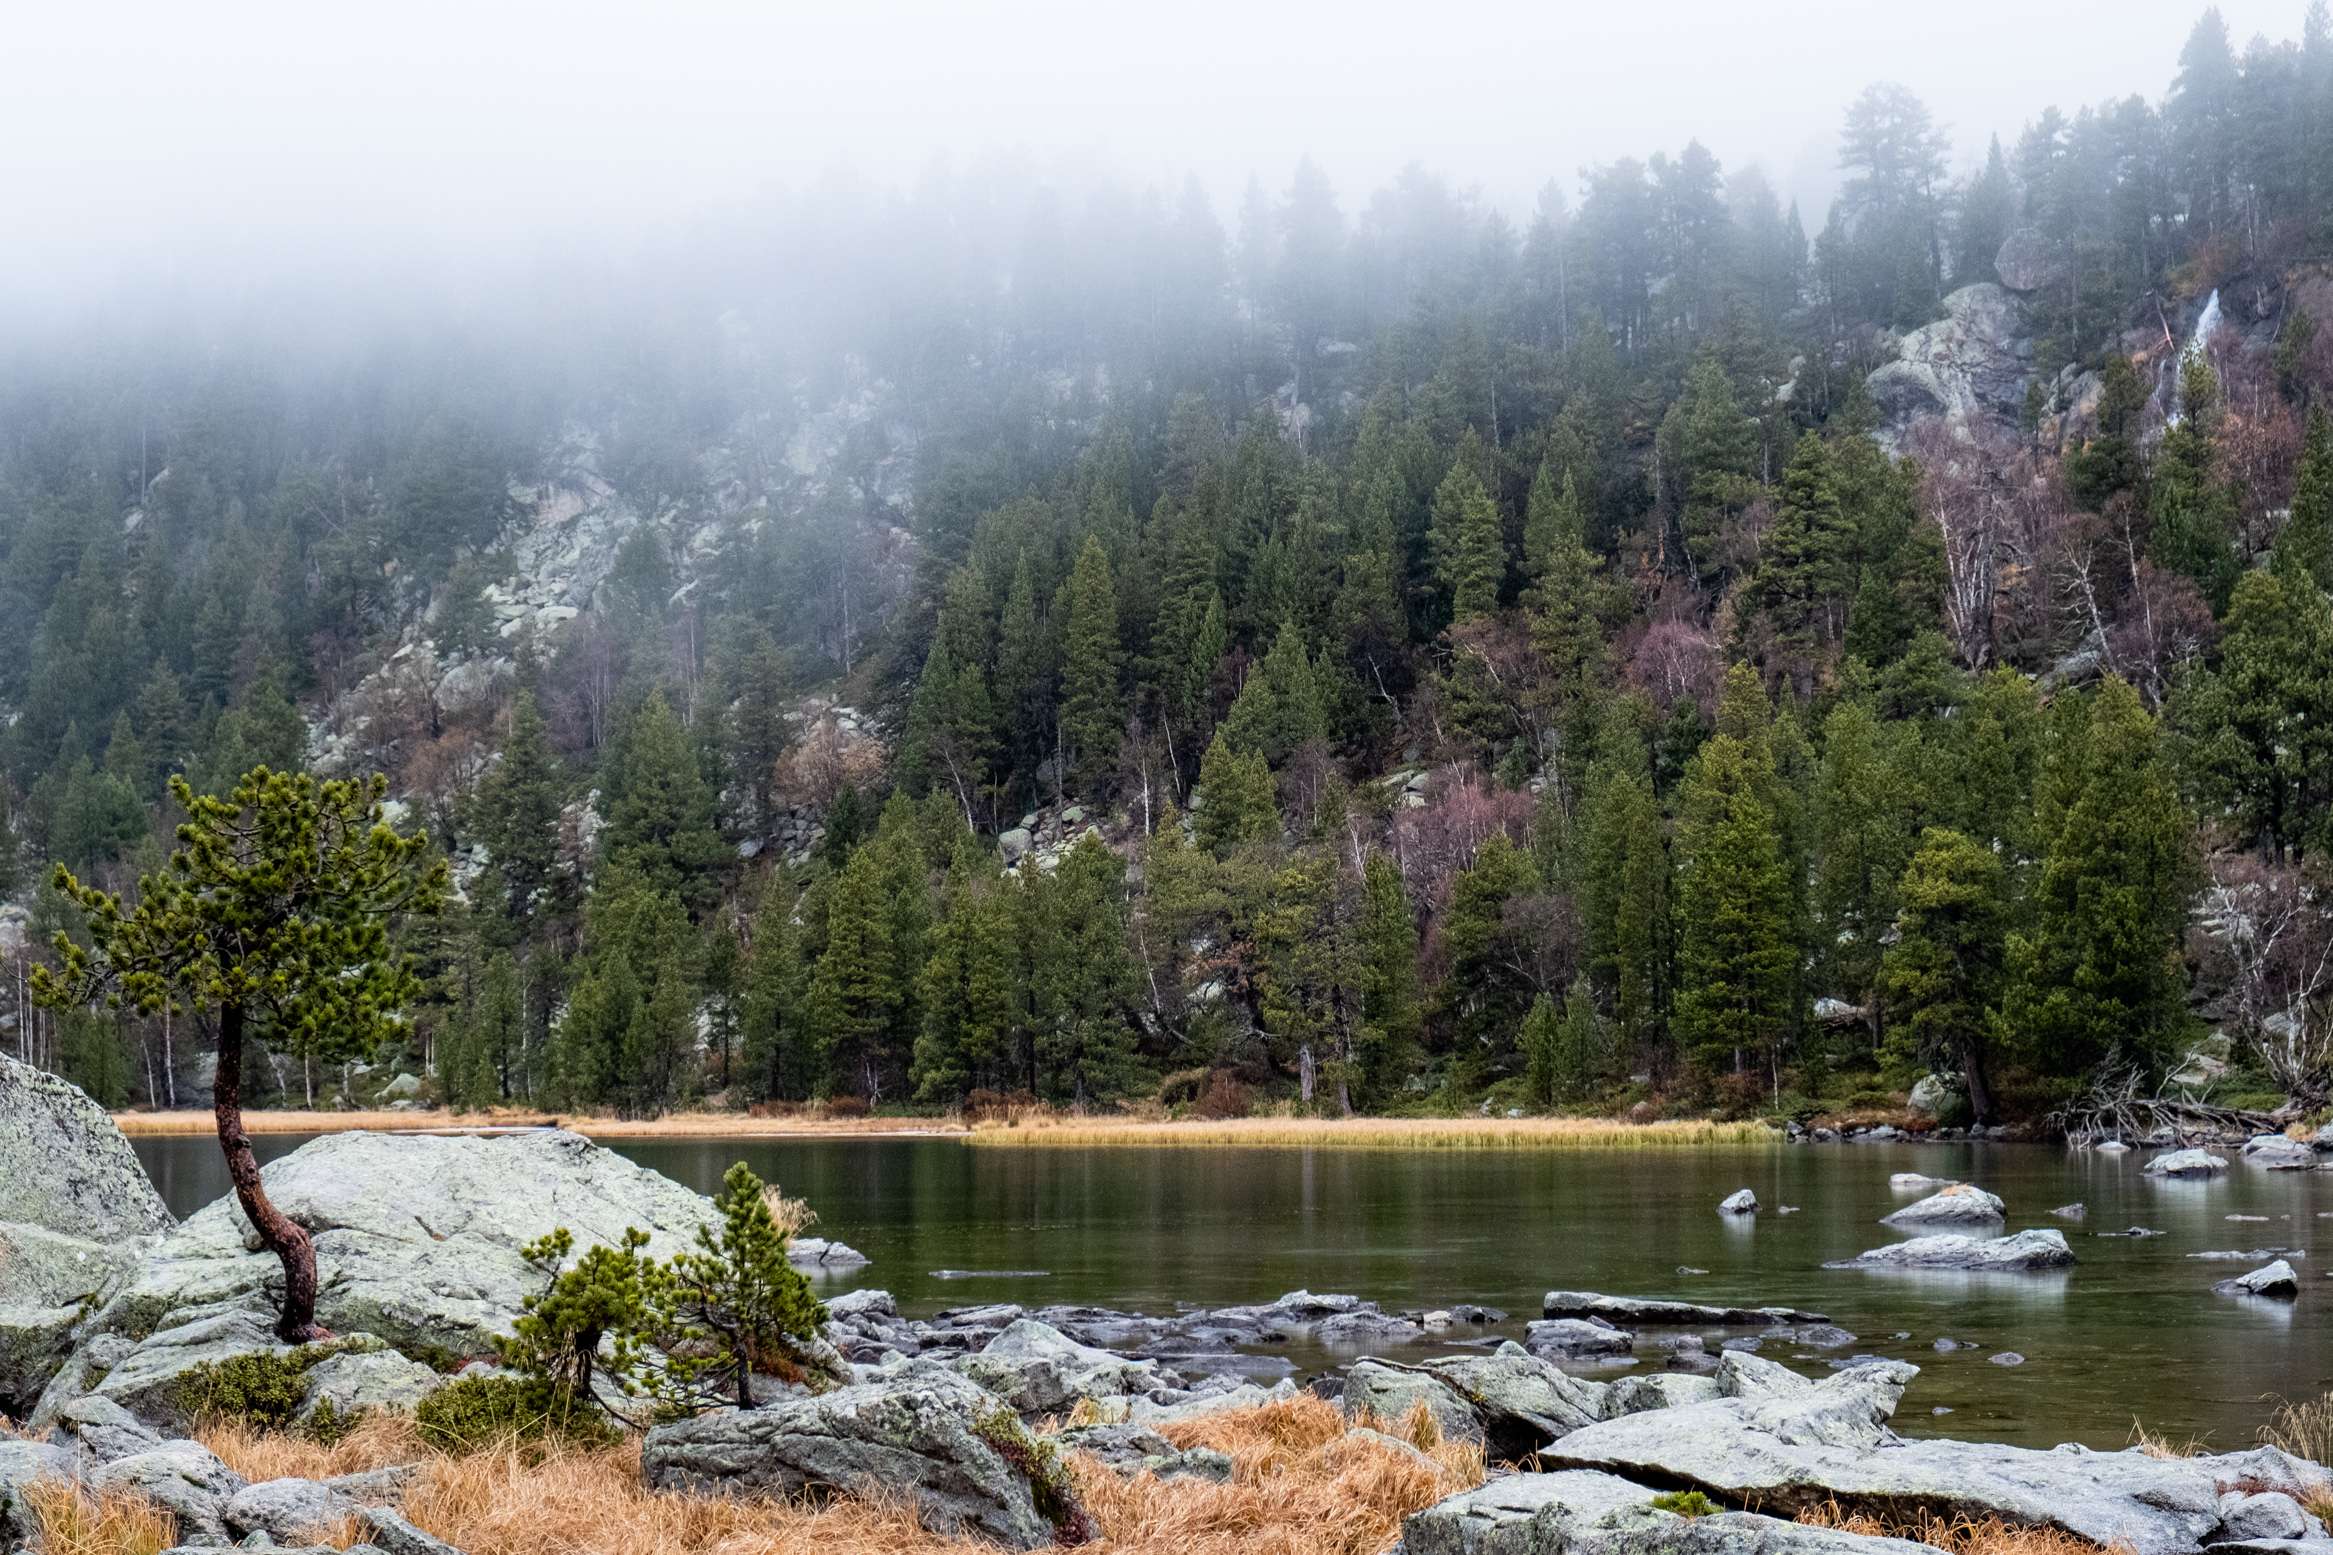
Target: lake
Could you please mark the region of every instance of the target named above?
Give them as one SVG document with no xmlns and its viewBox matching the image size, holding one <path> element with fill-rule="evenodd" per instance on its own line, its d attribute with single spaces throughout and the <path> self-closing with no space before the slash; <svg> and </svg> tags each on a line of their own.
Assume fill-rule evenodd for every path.
<svg viewBox="0 0 2333 1555">
<path fill-rule="evenodd" d="M 1396 1311 L 1471 1301 L 1508 1309 L 1516 1336 L 1549 1288 L 1814 1308 L 1859 1336 L 1856 1345 L 1821 1356 L 1769 1340 L 1761 1353 L 1808 1370 L 1849 1354 L 1908 1359 L 1923 1367 L 1896 1419 L 1903 1431 L 2038 1444 L 2126 1445 L 2133 1424 L 2226 1449 L 2248 1445 L 2271 1397 L 2313 1396 L 2333 1385 L 2333 1294 L 2318 1253 L 2333 1216 L 2333 1173 L 2271 1173 L 2238 1161 L 2218 1181 L 2165 1181 L 2142 1176 L 2143 1150 L 2117 1156 L 1988 1143 L 1745 1147 L 1631 1152 L 973 1148 L 952 1139 L 614 1141 L 609 1148 L 706 1192 L 737 1159 L 819 1210 L 818 1234 L 842 1238 L 874 1260 L 870 1268 L 820 1282 L 826 1294 L 864 1285 L 891 1290 L 908 1316 L 983 1302 L 1093 1303 L 1146 1312 L 1263 1301 L 1295 1288 L 1363 1294 Z M 1906 1170 L 1975 1182 L 2007 1200 L 2010 1228 L 2061 1226 L 2081 1262 L 2065 1274 L 1973 1276 L 1822 1268 L 1896 1236 L 1877 1219 L 1915 1196 L 1890 1190 L 1888 1175 Z M 170 1207 L 182 1216 L 229 1189 L 214 1140 L 185 1136 L 132 1141 Z M 2216 1295 L 2211 1286 L 2254 1265 L 2193 1260 L 2190 1252 L 2277 1247 L 2304 1249 L 2302 1297 L 2283 1303 Z M 1717 1200 L 1747 1185 L 1767 1208 L 1756 1217 L 1720 1217 Z M 256 1141 L 263 1161 L 303 1142 L 281 1135 Z M 2058 1222 L 2047 1212 L 2075 1200 L 2088 1205 L 2084 1222 Z M 2136 1224 L 2165 1234 L 2137 1241 L 2096 1235 Z M 1337 1357 L 1291 1352 L 1306 1371 Z M 1939 1337 L 1972 1346 L 1938 1354 Z"/>
</svg>

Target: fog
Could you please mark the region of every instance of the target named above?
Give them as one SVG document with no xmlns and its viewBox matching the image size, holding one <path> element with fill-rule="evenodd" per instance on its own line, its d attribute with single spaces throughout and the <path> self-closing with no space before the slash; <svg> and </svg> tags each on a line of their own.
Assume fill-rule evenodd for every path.
<svg viewBox="0 0 2333 1555">
<path fill-rule="evenodd" d="M 2195 4 L 1971 0 L 1945 8 L 1817 0 L 1788 9 L 1678 0 L 1639 5 L 1190 3 L 1143 8 L 1016 0 L 1006 5 L 887 0 L 817 5 L 685 0 L 651 6 L 594 0 L 420 0 L 367 13 L 265 0 L 201 6 L 156 2 L 19 8 L 0 47 L 0 177 L 9 208 L 0 274 L 18 305 L 170 279 L 195 288 L 420 276 L 476 280 L 516 266 L 619 258 L 681 225 L 725 218 L 773 190 L 830 180 L 903 188 L 939 169 L 1103 173 L 1170 190 L 1196 174 L 1227 223 L 1250 175 L 1277 191 L 1299 155 L 1321 162 L 1349 212 L 1405 164 L 1420 162 L 1520 218 L 1549 178 L 1575 193 L 1582 165 L 1703 141 L 1731 171 L 1758 164 L 1816 228 L 1832 188 L 1834 130 L 1847 100 L 1873 79 L 1899 80 L 1926 99 L 1964 166 L 2041 109 L 2167 89 Z M 2235 41 L 2298 35 L 2298 0 L 2231 0 L 2222 6 Z"/>
</svg>

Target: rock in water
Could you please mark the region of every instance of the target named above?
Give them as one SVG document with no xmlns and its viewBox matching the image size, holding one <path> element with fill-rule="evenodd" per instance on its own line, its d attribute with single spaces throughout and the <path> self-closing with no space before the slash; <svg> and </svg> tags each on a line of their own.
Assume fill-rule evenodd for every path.
<svg viewBox="0 0 2333 1555">
<path fill-rule="evenodd" d="M 653 1489 L 768 1496 L 888 1494 L 910 1498 L 927 1528 L 951 1536 L 976 1535 L 1024 1551 L 1054 1542 L 1058 1531 L 1083 1518 L 1057 1469 L 1033 1459 L 1030 1439 L 1002 1402 L 969 1380 L 929 1370 L 897 1381 L 849 1386 L 815 1398 L 754 1410 L 723 1410 L 651 1429 L 642 1447 L 642 1472 Z"/>
<path fill-rule="evenodd" d="M 1901 1268 L 2023 1272 L 2051 1270 L 2070 1266 L 2076 1261 L 2061 1232 L 2054 1229 L 2033 1229 L 2002 1237 L 1984 1238 L 1953 1234 L 1930 1235 L 1867 1251 L 1856 1258 L 1827 1264 L 1831 1268 Z"/>
<path fill-rule="evenodd" d="M 2147 1175 L 2178 1177 L 2199 1177 L 2227 1171 L 2228 1163 L 2224 1157 L 2199 1149 L 2183 1149 L 2155 1156 L 2146 1162 L 2142 1170 Z"/>
<path fill-rule="evenodd" d="M 1778 1323 L 1826 1323 L 1826 1314 L 1780 1306 L 1730 1307 L 1659 1298 L 1618 1297 L 1589 1292 L 1550 1290 L 1543 1298 L 1542 1316 L 1601 1318 L 1617 1325 L 1664 1326 L 1762 1327 Z"/>
<path fill-rule="evenodd" d="M 1753 1191 L 1747 1188 L 1742 1188 L 1721 1201 L 1718 1207 L 1721 1213 L 1736 1215 L 1754 1212 L 1758 1207 L 1758 1201 Z"/>
<path fill-rule="evenodd" d="M 1573 1356 L 1627 1355 L 1634 1349 L 1634 1335 L 1600 1319 L 1559 1318 L 1533 1321 L 1527 1325 L 1525 1344 L 1535 1354 Z"/>
<path fill-rule="evenodd" d="M 2285 1298 L 2297 1297 L 2299 1290 L 2299 1278 L 2288 1260 L 2280 1259 L 2214 1287 L 2224 1293 Z"/>
<path fill-rule="evenodd" d="M 1998 1196 L 1968 1184 L 1954 1184 L 1882 1218 L 1882 1224 L 1903 1226 L 1930 1225 L 1988 1226 L 2000 1224 L 2005 1218 L 2004 1203 Z"/>
<path fill-rule="evenodd" d="M 126 1140 L 102 1108 L 66 1080 L 0 1055 L 0 1413 L 22 1417 L 67 1358 L 71 1332 L 83 1306 L 103 1299 L 136 1261 L 143 1247 L 175 1224 Z"/>
<path fill-rule="evenodd" d="M 2246 1159 L 2265 1166 L 2301 1167 L 2314 1168 L 2316 1164 L 2316 1151 L 2308 1142 L 2280 1134 L 2267 1134 L 2253 1137 L 2242 1148 L 2241 1154 Z"/>
<path fill-rule="evenodd" d="M 1959 1185 L 1957 1180 L 1936 1178 L 1913 1172 L 1893 1173 L 1889 1179 L 1889 1187 L 1894 1191 L 1929 1193 Z"/>
</svg>

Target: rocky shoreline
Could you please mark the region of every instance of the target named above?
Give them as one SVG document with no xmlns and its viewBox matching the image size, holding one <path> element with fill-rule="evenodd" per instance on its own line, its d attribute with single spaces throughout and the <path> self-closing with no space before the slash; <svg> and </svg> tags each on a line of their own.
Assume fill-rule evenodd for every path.
<svg viewBox="0 0 2333 1555">
<path fill-rule="evenodd" d="M 849 1496 L 875 1485 L 912 1500 L 927 1527 L 1029 1550 L 1091 1532 L 1056 1465 L 1078 1453 L 1118 1474 L 1225 1481 L 1232 1460 L 1166 1434 L 1202 1416 L 1319 1394 L 1390 1452 L 1416 1452 L 1372 1426 L 1424 1415 L 1444 1438 L 1480 1444 L 1489 1481 L 1415 1512 L 1401 1536 L 1404 1555 L 1592 1555 L 1679 1550 L 1787 1555 L 1907 1555 L 1907 1541 L 1788 1520 L 1818 1509 L 1909 1527 L 1925 1516 L 2036 1525 L 2136 1555 L 2333 1555 L 2315 1508 L 2333 1503 L 2333 1473 L 2273 1447 L 2187 1458 L 1901 1437 L 1889 1424 L 1918 1367 L 1852 1352 L 1857 1338 L 1815 1310 L 1553 1289 L 1517 1340 L 1505 1312 L 1467 1303 L 1396 1312 L 1356 1295 L 1296 1291 L 1265 1303 L 1156 1314 L 1089 1306 L 974 1305 L 909 1318 L 885 1291 L 861 1288 L 830 1300 L 813 1383 L 765 1383 L 756 1408 L 713 1410 L 646 1429 L 639 1473 L 651 1490 L 739 1496 Z M 704 1197 L 571 1134 L 326 1136 L 267 1166 L 270 1195 L 315 1236 L 323 1278 L 318 1315 L 339 1338 L 295 1352 L 270 1333 L 270 1258 L 226 1200 L 172 1225 L 117 1132 L 77 1091 L 0 1072 L 0 1165 L 39 1159 L 44 1169 L 0 1176 L 0 1405 L 27 1429 L 0 1442 L 0 1552 L 31 1546 L 39 1529 L 23 1490 L 38 1479 L 140 1495 L 170 1511 L 185 1547 L 306 1547 L 315 1528 L 347 1521 L 385 1555 L 449 1555 L 398 1508 L 407 1471 L 248 1483 L 194 1438 L 188 1379 L 239 1357 L 291 1358 L 304 1389 L 295 1419 L 411 1409 L 456 1378 L 492 1373 L 494 1345 L 537 1282 L 518 1250 L 552 1225 L 607 1243 L 638 1226 L 657 1248 L 691 1237 L 712 1211 Z M 1916 1235 L 1850 1261 L 2029 1272 L 2074 1261 L 2058 1230 L 1999 1235 L 2001 1201 L 1965 1185 L 1905 1180 L 1897 1188 L 1929 1195 L 1888 1218 Z M 1352 1357 L 1301 1384 L 1282 1349 L 1299 1342 Z M 2289 1262 L 2229 1281 L 2247 1294 L 2291 1293 Z M 830 1266 L 859 1257 L 843 1244 L 801 1242 L 794 1256 Z M 1752 1351 L 1764 1344 L 1816 1362 L 1813 1376 Z"/>
</svg>

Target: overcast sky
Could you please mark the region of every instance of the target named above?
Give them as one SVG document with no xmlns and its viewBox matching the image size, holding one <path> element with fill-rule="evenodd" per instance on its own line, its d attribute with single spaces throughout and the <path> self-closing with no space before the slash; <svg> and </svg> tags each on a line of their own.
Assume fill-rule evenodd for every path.
<svg viewBox="0 0 2333 1555">
<path fill-rule="evenodd" d="M 1551 175 L 1575 193 L 1581 164 L 1703 140 L 1730 169 L 1755 163 L 1812 207 L 1828 194 L 1832 135 L 1846 100 L 1875 78 L 1903 81 L 1952 129 L 1964 162 L 2051 102 L 2066 107 L 2136 91 L 2159 100 L 2199 6 L 2188 0 L 1799 1 L 1785 8 L 1718 0 L 1599 0 L 1595 3 L 1188 0 L 1148 6 L 1051 0 L 948 4 L 930 0 L 643 0 L 408 0 L 358 7 L 272 0 L 19 1 L 0 35 L 0 271 L 19 284 L 216 260 L 305 264 L 338 250 L 451 254 L 567 241 L 621 248 L 643 229 L 840 166 L 870 178 L 907 182 L 937 154 L 961 164 L 1006 149 L 1171 183 L 1194 171 L 1216 192 L 1223 216 L 1252 170 L 1277 190 L 1301 153 L 1321 161 L 1350 210 L 1407 161 L 1421 161 L 1520 214 Z M 2304 0 L 2223 0 L 2234 39 L 2298 36 Z"/>
</svg>

